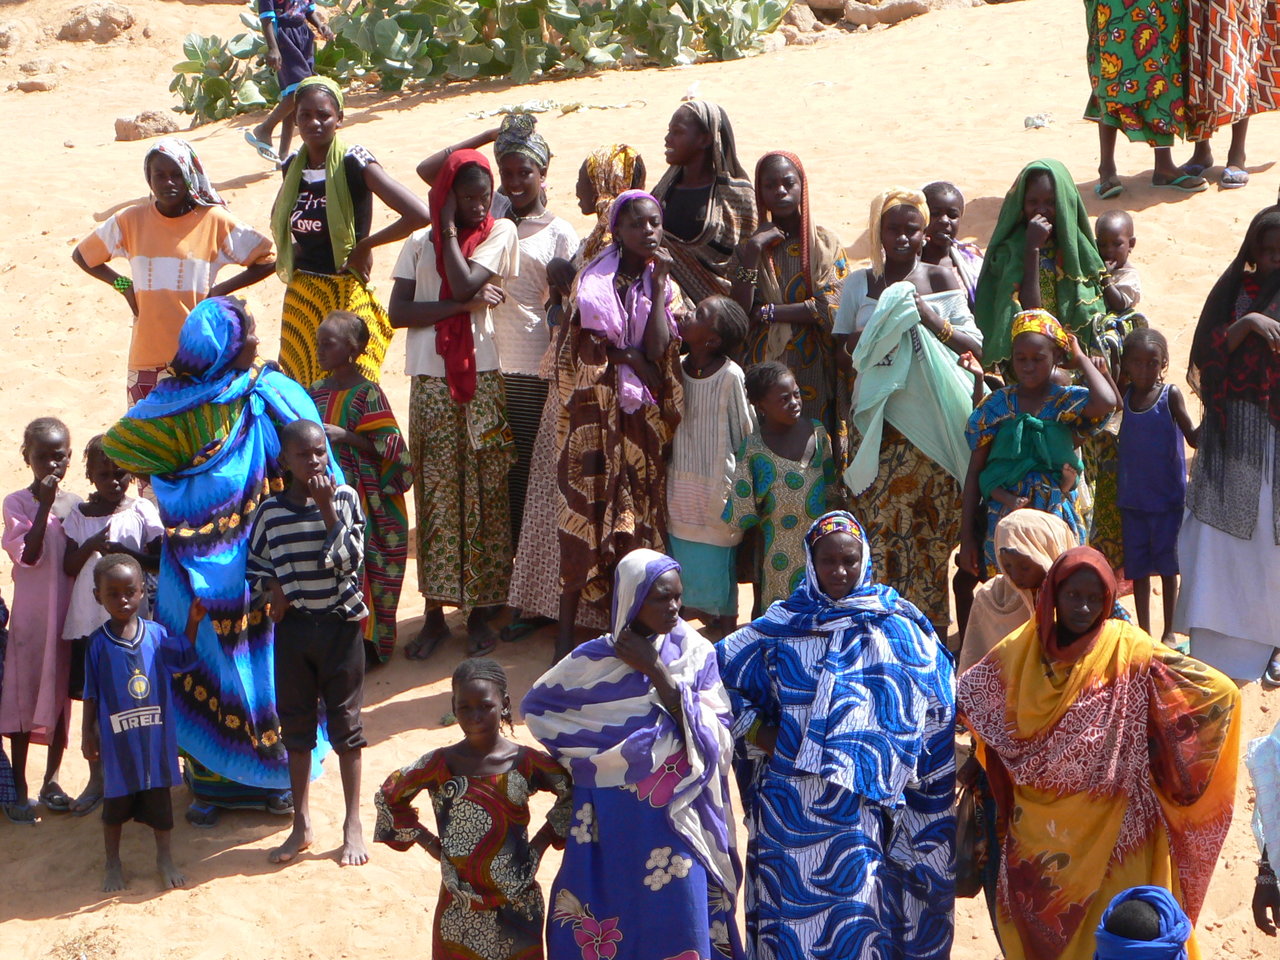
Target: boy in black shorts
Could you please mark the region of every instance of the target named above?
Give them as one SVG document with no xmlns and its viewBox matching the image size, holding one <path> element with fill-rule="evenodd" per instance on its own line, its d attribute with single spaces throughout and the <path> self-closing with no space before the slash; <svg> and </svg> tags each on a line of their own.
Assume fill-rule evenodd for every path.
<svg viewBox="0 0 1280 960">
<path fill-rule="evenodd" d="M 365 663 L 361 623 L 368 616 L 361 589 L 364 520 L 357 493 L 349 486 L 336 484 L 330 472 L 330 457 L 324 429 L 314 420 L 296 420 L 282 428 L 280 462 L 290 474 L 290 486 L 264 501 L 255 516 L 246 573 L 256 597 L 266 597 L 275 626 L 274 653 L 277 707 L 288 757 L 294 804 L 294 828 L 283 844 L 269 853 L 272 863 L 289 863 L 310 846 L 312 839 L 308 793 L 313 751 L 317 744 L 318 700 L 324 700 L 330 742 L 338 756 L 345 801 L 344 840 L 338 862 L 344 865 L 362 865 L 368 858 L 359 818 L 361 751 L 366 744 L 360 718 Z"/>
<path fill-rule="evenodd" d="M 162 625 L 136 615 L 146 593 L 141 565 L 131 556 L 117 553 L 104 556 L 94 567 L 94 597 L 106 610 L 110 618 L 88 638 L 85 660 L 83 754 L 90 761 L 100 760 L 104 785 L 103 821 L 106 856 L 104 891 L 114 891 L 126 887 L 119 853 L 123 824 L 132 819 L 150 826 L 155 832 L 158 868 L 166 888 L 182 887 L 186 880 L 173 863 L 170 844 L 173 818 L 170 788 L 181 782 L 175 724 L 171 717 L 173 675 L 196 667 L 195 639 L 206 610 L 198 598 L 192 600 L 184 640 L 169 635 Z"/>
</svg>

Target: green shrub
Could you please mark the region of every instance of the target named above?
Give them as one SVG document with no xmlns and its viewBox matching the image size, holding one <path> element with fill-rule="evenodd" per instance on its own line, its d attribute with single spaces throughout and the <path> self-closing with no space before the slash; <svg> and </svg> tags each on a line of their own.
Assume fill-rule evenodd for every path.
<svg viewBox="0 0 1280 960">
<path fill-rule="evenodd" d="M 792 0 L 522 0 L 317 0 L 326 10 L 335 40 L 316 49 L 316 70 L 346 86 L 357 80 L 374 81 L 386 92 L 398 91 L 408 83 L 505 75 L 520 84 L 552 70 L 570 74 L 608 67 L 647 64 L 670 66 L 705 59 L 727 60 L 742 57 L 758 49 L 762 35 L 776 28 Z M 182 102 L 174 109 L 206 121 L 220 119 L 273 104 L 279 100 L 279 83 L 261 59 L 266 49 L 253 0 L 239 18 L 248 30 L 228 40 L 191 34 L 183 41 L 184 61 L 174 66 L 175 77 L 170 87 Z"/>
</svg>

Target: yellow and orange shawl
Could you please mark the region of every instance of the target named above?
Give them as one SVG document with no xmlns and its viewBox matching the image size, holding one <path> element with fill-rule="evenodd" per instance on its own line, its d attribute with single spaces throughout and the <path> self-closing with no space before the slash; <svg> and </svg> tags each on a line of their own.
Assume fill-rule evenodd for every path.
<svg viewBox="0 0 1280 960">
<path fill-rule="evenodd" d="M 1095 570 L 1111 593 L 1104 610 L 1114 603 L 1115 584 L 1106 561 L 1089 548 L 1076 548 L 1063 555 L 1050 571 L 1041 590 L 1034 619 L 1002 641 L 958 681 L 959 716 L 978 739 L 978 753 L 996 797 L 1003 858 L 998 883 L 998 930 L 1008 960 L 1090 960 L 1094 950 L 1094 932 L 1112 896 L 1133 886 L 1151 884 L 1170 889 L 1194 923 L 1231 820 L 1239 750 L 1238 689 L 1225 675 L 1160 643 L 1130 623 L 1109 618 L 1072 645 L 1073 658 L 1055 645 L 1055 588 L 1083 565 Z M 1190 960 L 1200 956 L 1193 936 L 1188 946 Z"/>
</svg>

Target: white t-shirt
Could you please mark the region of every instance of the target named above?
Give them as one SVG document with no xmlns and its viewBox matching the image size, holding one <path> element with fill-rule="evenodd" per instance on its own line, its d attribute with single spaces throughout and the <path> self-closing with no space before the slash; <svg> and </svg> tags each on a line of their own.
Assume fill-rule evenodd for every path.
<svg viewBox="0 0 1280 960">
<path fill-rule="evenodd" d="M 441 279 L 436 267 L 429 227 L 415 232 L 405 243 L 392 273 L 393 279 L 414 281 L 415 286 L 414 299 L 418 302 L 431 302 L 440 300 Z M 490 282 L 503 286 L 519 274 L 519 245 L 516 225 L 508 220 L 496 220 L 490 234 L 473 252 L 468 261 L 489 270 L 493 276 Z M 444 360 L 436 351 L 434 326 L 409 329 L 406 340 L 406 373 L 411 376 L 446 377 Z M 490 371 L 500 368 L 491 309 L 472 311 L 473 332 L 477 372 Z"/>
<path fill-rule="evenodd" d="M 126 502 L 110 516 L 88 517 L 82 513 L 83 502 L 72 509 L 63 523 L 67 537 L 77 545 L 83 544 L 104 529 L 109 527 L 109 539 L 142 553 L 147 544 L 161 536 L 164 529 L 156 506 L 149 500 L 139 497 Z M 103 554 L 95 552 L 86 560 L 74 582 L 62 636 L 66 639 L 80 639 L 90 635 L 109 619 L 109 615 L 93 596 L 94 582 L 93 569 Z M 138 615 L 149 616 L 145 597 Z"/>
</svg>

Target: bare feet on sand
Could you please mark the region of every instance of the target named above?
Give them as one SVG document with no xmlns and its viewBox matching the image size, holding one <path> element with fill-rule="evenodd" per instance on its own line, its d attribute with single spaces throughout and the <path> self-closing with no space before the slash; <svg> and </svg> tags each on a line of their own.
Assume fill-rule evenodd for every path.
<svg viewBox="0 0 1280 960">
<path fill-rule="evenodd" d="M 339 863 L 343 866 L 358 866 L 366 864 L 369 858 L 361 827 L 358 821 L 344 827 L 344 841 L 339 856 Z"/>
<path fill-rule="evenodd" d="M 105 868 L 104 879 L 102 888 L 103 892 L 112 892 L 125 889 L 126 885 L 123 874 L 121 861 L 117 859 L 113 861 L 108 861 Z"/>
<path fill-rule="evenodd" d="M 157 867 L 160 874 L 163 888 L 168 889 L 180 888 L 186 886 L 186 877 L 176 866 L 169 855 L 157 854 Z"/>
<path fill-rule="evenodd" d="M 301 853 L 307 850 L 311 845 L 313 837 L 310 830 L 300 831 L 296 826 L 282 845 L 270 851 L 269 856 L 270 863 L 283 864 L 291 862 Z"/>
</svg>

